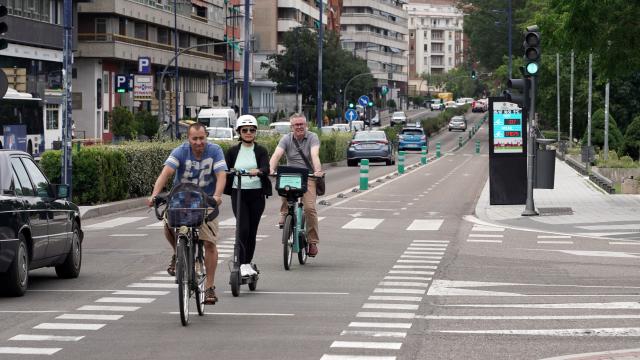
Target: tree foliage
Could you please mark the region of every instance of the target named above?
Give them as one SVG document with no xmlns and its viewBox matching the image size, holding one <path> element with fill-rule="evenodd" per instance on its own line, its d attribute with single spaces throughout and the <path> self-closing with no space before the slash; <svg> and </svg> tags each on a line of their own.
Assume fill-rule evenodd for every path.
<svg viewBox="0 0 640 360">
<path fill-rule="evenodd" d="M 635 159 L 640 160 L 640 115 L 637 115 L 628 127 L 624 137 L 624 144 L 623 151 L 628 154 Z"/>
<path fill-rule="evenodd" d="M 604 131 L 605 125 L 604 114 L 604 110 L 598 109 L 592 116 L 592 123 L 591 140 L 593 145 L 602 148 L 604 144 Z M 623 136 L 616 123 L 614 118 L 609 114 L 609 148 L 614 150 L 621 149 L 623 142 Z M 586 138 L 588 134 L 584 133 L 584 138 Z"/>
</svg>

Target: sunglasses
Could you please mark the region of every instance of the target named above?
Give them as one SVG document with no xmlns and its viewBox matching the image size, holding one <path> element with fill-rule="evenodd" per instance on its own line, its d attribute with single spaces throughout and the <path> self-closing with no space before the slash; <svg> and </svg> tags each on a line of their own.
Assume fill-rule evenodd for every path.
<svg viewBox="0 0 640 360">
<path fill-rule="evenodd" d="M 256 129 L 252 127 L 253 128 L 243 128 L 241 129 L 241 133 L 245 134 L 248 133 L 256 133 Z"/>
</svg>

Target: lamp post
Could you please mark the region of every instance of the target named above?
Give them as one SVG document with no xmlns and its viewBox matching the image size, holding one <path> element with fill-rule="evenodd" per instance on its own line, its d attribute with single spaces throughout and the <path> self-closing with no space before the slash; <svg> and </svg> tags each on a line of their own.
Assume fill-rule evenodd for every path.
<svg viewBox="0 0 640 360">
<path fill-rule="evenodd" d="M 319 128 L 322 123 L 323 102 L 322 89 L 322 63 L 323 43 L 324 29 L 323 20 L 323 16 L 324 0 L 319 0 L 319 16 L 318 23 L 319 21 L 318 32 L 318 70 L 317 89 L 316 120 L 316 124 Z"/>
</svg>

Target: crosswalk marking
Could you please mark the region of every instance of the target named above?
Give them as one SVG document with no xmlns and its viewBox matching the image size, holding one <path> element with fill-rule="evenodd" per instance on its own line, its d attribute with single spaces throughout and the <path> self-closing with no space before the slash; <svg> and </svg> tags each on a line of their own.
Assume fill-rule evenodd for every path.
<svg viewBox="0 0 640 360">
<path fill-rule="evenodd" d="M 442 259 L 442 256 L 440 255 L 406 255 L 404 254 L 400 256 L 401 258 L 412 259 L 425 259 L 438 260 Z"/>
<path fill-rule="evenodd" d="M 130 290 L 119 290 L 114 292 L 113 291 L 112 295 L 127 295 L 148 296 L 159 296 L 166 295 L 170 293 L 169 291 L 158 291 Z"/>
<path fill-rule="evenodd" d="M 403 274 L 422 275 L 432 275 L 435 273 L 432 271 L 422 271 L 402 270 L 391 270 L 387 273 L 392 274 Z"/>
<path fill-rule="evenodd" d="M 19 334 L 9 339 L 9 341 L 54 341 L 73 342 L 81 340 L 85 336 L 66 336 L 44 335 L 20 334 Z"/>
<path fill-rule="evenodd" d="M 401 259 L 396 261 L 398 262 L 396 263 L 413 263 L 432 264 L 438 264 L 441 262 L 438 260 L 413 260 Z"/>
<path fill-rule="evenodd" d="M 376 228 L 384 219 L 364 218 L 357 218 L 350 221 L 346 224 L 341 227 L 344 229 L 355 229 L 372 230 Z"/>
<path fill-rule="evenodd" d="M 136 298 L 114 297 L 104 297 L 95 301 L 95 302 L 100 303 L 126 303 L 143 304 L 147 304 L 152 302 L 155 301 L 155 298 Z"/>
<path fill-rule="evenodd" d="M 469 237 L 476 238 L 502 238 L 505 236 L 501 234 L 469 234 Z"/>
<path fill-rule="evenodd" d="M 335 348 L 353 348 L 376 349 L 390 349 L 397 350 L 401 348 L 402 343 L 384 342 L 362 342 L 340 341 L 334 341 L 330 347 Z"/>
<path fill-rule="evenodd" d="M 502 240 L 483 239 L 468 239 L 467 242 L 484 243 L 502 243 Z"/>
<path fill-rule="evenodd" d="M 149 276 L 151 277 L 146 277 L 141 280 L 145 281 L 175 281 L 175 278 L 170 276 Z"/>
<path fill-rule="evenodd" d="M 63 314 L 56 317 L 56 319 L 63 320 L 109 320 L 113 321 L 121 319 L 124 315 L 115 315 L 93 314 Z"/>
<path fill-rule="evenodd" d="M 567 235 L 538 235 L 537 238 L 540 239 L 567 239 L 572 237 L 568 235 Z"/>
<path fill-rule="evenodd" d="M 474 224 L 471 231 L 490 232 L 504 232 L 506 228 L 500 227 L 486 226 L 484 225 Z"/>
<path fill-rule="evenodd" d="M 21 347 L 0 347 L 0 354 L 15 354 L 38 355 L 52 355 L 63 349 L 61 348 L 43 348 Z"/>
<path fill-rule="evenodd" d="M 437 266 L 425 265 L 395 265 L 394 264 L 393 269 L 410 269 L 414 268 L 421 269 L 437 269 Z"/>
<path fill-rule="evenodd" d="M 419 306 L 420 305 L 410 304 L 400 304 L 380 303 L 367 303 L 363 304 L 362 308 L 367 309 L 379 309 L 400 310 L 418 310 Z"/>
<path fill-rule="evenodd" d="M 390 281 L 383 281 L 378 284 L 378 286 L 396 286 L 417 287 L 423 287 L 427 288 L 429 285 L 429 283 L 417 282 L 410 282 Z"/>
<path fill-rule="evenodd" d="M 134 283 L 127 285 L 127 287 L 138 288 L 176 288 L 179 286 L 176 284 L 156 283 Z"/>
<path fill-rule="evenodd" d="M 334 355 L 324 354 L 320 360 L 396 360 L 396 356 L 377 356 L 355 355 Z"/>
<path fill-rule="evenodd" d="M 411 231 L 435 231 L 439 230 L 444 220 L 438 219 L 415 219 L 406 230 Z"/>
<path fill-rule="evenodd" d="M 405 276 L 385 276 L 384 279 L 387 280 L 420 280 L 429 281 L 433 279 L 430 277 L 425 277 Z"/>
<path fill-rule="evenodd" d="M 397 296 L 373 295 L 368 297 L 369 302 L 370 301 L 404 301 L 421 302 L 423 298 L 424 297 L 414 296 Z"/>
<path fill-rule="evenodd" d="M 445 333 L 485 334 L 508 335 L 546 336 L 565 336 L 569 337 L 584 336 L 625 337 L 636 337 L 640 336 L 640 328 L 627 328 L 593 328 L 571 329 L 518 329 L 510 330 L 506 329 L 502 330 L 441 330 L 436 332 Z"/>
<path fill-rule="evenodd" d="M 573 241 L 565 241 L 547 240 L 541 240 L 536 242 L 539 244 L 573 244 Z"/>
<path fill-rule="evenodd" d="M 128 312 L 138 311 L 141 308 L 137 306 L 111 306 L 89 305 L 84 305 L 86 306 L 82 306 L 77 309 L 79 311 L 107 311 Z"/>
<path fill-rule="evenodd" d="M 420 294 L 422 295 L 426 293 L 426 290 L 421 289 L 401 288 L 375 288 L 373 292 L 376 293 L 382 293 L 403 294 Z"/>
<path fill-rule="evenodd" d="M 83 226 L 84 229 L 105 229 L 118 227 L 127 224 L 145 219 L 148 217 L 118 217 L 118 218 L 90 225 Z"/>
<path fill-rule="evenodd" d="M 401 332 L 379 331 L 357 330 L 343 330 L 340 335 L 343 336 L 355 336 L 376 337 L 374 338 L 382 337 L 405 338 L 407 333 L 405 332 Z"/>
<path fill-rule="evenodd" d="M 352 327 L 367 327 L 390 328 L 409 329 L 412 327 L 412 323 L 399 323 L 377 322 L 352 322 L 347 326 Z"/>
<path fill-rule="evenodd" d="M 355 317 L 374 318 L 381 318 L 410 319 L 415 319 L 415 313 L 410 313 L 390 312 L 358 312 Z"/>
<path fill-rule="evenodd" d="M 91 324 L 69 323 L 42 323 L 33 327 L 34 329 L 51 330 L 84 330 L 95 331 L 100 329 L 107 324 Z"/>
</svg>

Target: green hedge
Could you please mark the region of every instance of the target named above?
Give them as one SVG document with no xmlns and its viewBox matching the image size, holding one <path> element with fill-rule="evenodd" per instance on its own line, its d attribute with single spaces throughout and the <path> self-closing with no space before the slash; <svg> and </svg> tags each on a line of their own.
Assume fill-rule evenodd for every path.
<svg viewBox="0 0 640 360">
<path fill-rule="evenodd" d="M 182 143 L 178 141 L 170 142 L 138 142 L 133 141 L 115 145 L 93 146 L 83 148 L 79 151 L 73 151 L 72 159 L 73 163 L 73 201 L 81 206 L 145 196 L 151 194 L 155 181 L 162 169 L 165 161 L 173 149 Z M 337 133 L 321 136 L 321 146 L 320 155 L 322 163 L 331 163 L 343 160 L 346 156 L 346 150 L 351 137 L 350 133 Z M 61 183 L 61 151 L 50 150 L 42 154 L 40 166 L 48 177 L 53 183 Z M 273 153 L 280 139 L 280 135 L 258 137 L 257 142 L 268 149 L 269 154 Z M 234 140 L 217 142 L 225 152 L 236 143 Z"/>
</svg>

